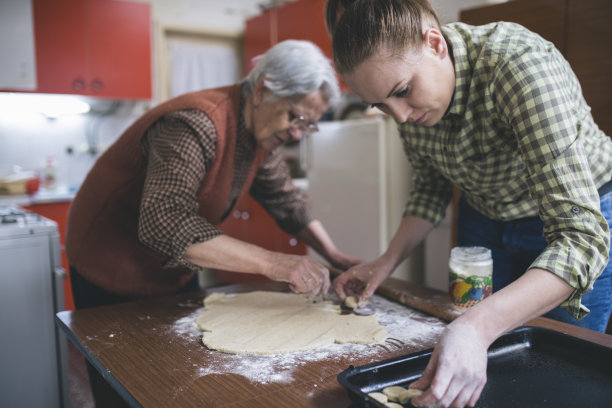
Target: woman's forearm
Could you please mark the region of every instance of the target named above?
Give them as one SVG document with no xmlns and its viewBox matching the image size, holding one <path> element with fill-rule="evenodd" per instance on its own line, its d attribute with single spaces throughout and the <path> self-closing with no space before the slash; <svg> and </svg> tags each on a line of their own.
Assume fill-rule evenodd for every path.
<svg viewBox="0 0 612 408">
<path fill-rule="evenodd" d="M 419 217 L 411 216 L 404 216 L 386 251 L 379 259 L 383 261 L 392 271 L 412 253 L 434 227 L 432 223 Z"/>
<path fill-rule="evenodd" d="M 459 324 L 468 324 L 475 328 L 482 337 L 483 344 L 489 345 L 500 336 L 508 331 L 513 329 L 530 320 L 546 313 L 559 305 L 571 295 L 573 288 L 560 278 L 549 271 L 535 268 L 529 270 L 522 276 L 510 285 L 495 293 L 467 311 L 453 322 Z"/>
<path fill-rule="evenodd" d="M 270 269 L 273 254 L 269 251 L 265 249 L 249 243 L 235 239 L 226 235 L 221 235 L 212 239 L 190 245 L 185 251 L 184 256 L 187 261 L 204 268 L 223 269 L 238 272 L 258 274 L 263 274 Z"/>
</svg>

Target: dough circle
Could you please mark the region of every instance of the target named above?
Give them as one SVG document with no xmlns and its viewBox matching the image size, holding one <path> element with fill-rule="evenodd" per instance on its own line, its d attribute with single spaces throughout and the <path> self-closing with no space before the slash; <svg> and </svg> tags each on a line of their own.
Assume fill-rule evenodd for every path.
<svg viewBox="0 0 612 408">
<path fill-rule="evenodd" d="M 353 296 L 349 296 L 345 298 L 344 305 L 348 308 L 352 309 L 356 309 L 359 305 L 359 301 L 357 297 Z"/>
<path fill-rule="evenodd" d="M 359 316 L 351 314 L 341 315 L 339 306 L 326 302 L 310 303 L 306 295 L 280 292 L 255 291 L 246 293 L 224 295 L 214 294 L 204 299 L 205 309 L 196 319 L 196 324 L 200 330 L 204 331 L 203 342 L 208 348 L 234 354 L 277 354 L 304 351 L 325 346 L 334 343 L 347 343 L 370 344 L 384 341 L 388 333 L 377 321 L 375 315 Z"/>
</svg>

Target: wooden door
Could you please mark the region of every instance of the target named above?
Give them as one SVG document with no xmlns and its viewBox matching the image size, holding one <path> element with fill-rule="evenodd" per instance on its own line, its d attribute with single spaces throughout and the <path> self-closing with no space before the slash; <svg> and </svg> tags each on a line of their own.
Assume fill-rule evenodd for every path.
<svg viewBox="0 0 612 408">
<path fill-rule="evenodd" d="M 596 123 L 608 136 L 612 137 L 612 116 L 609 109 L 612 105 L 612 4 L 609 0 L 571 0 L 569 3 L 567 25 L 567 45 L 566 56 L 579 79 L 586 100 L 592 109 L 592 114 Z"/>
<path fill-rule="evenodd" d="M 554 44 L 564 54 L 566 47 L 565 34 L 566 0 L 518 0 L 499 4 L 464 10 L 460 11 L 460 21 L 474 25 L 481 25 L 493 22 L 502 21 L 514 22 L 522 25 L 532 31 L 537 33 Z"/>
</svg>

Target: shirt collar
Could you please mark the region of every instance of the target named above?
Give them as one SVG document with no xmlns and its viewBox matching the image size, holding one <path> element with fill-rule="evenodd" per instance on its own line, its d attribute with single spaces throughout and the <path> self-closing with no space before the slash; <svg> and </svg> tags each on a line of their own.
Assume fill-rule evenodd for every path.
<svg viewBox="0 0 612 408">
<path fill-rule="evenodd" d="M 446 25 L 441 28 L 448 45 L 450 55 L 453 61 L 455 72 L 455 88 L 451 102 L 444 117 L 448 117 L 448 115 L 463 115 L 465 111 L 465 107 L 468 95 L 470 67 L 467 48 L 463 39 L 457 30 L 451 25 Z"/>
</svg>

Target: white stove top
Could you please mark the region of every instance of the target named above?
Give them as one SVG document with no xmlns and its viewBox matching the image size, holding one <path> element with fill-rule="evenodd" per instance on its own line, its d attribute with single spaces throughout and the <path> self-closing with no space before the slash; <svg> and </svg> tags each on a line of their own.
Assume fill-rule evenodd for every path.
<svg viewBox="0 0 612 408">
<path fill-rule="evenodd" d="M 0 238 L 9 238 L 40 233 L 45 233 L 52 232 L 57 230 L 57 223 L 41 216 L 18 207 L 12 206 L 0 205 Z"/>
</svg>

